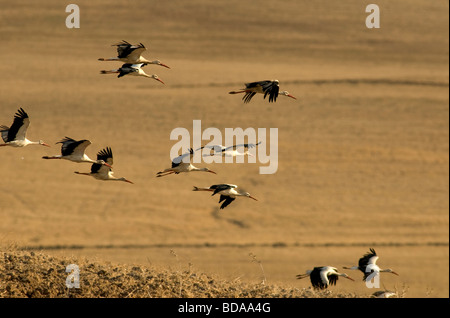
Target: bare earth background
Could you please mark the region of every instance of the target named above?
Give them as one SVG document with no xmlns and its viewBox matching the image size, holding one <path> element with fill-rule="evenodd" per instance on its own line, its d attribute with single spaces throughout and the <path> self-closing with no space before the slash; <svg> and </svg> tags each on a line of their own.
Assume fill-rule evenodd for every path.
<svg viewBox="0 0 450 318">
<path fill-rule="evenodd" d="M 44 139 L 52 148 L 32 146 L 22 149 L 0 148 L 0 246 L 15 243 L 19 248 L 34 249 L 55 255 L 88 257 L 127 264 L 151 264 L 166 267 L 189 266 L 227 278 L 258 283 L 264 274 L 269 283 L 303 288 L 310 286 L 309 280 L 296 281 L 295 275 L 319 265 L 352 266 L 372 246 L 379 252 L 379 266 L 393 268 L 401 276 L 383 275 L 381 282 L 386 289 L 407 288 L 406 297 L 449 297 L 449 61 L 449 1 L 377 1 L 381 11 L 381 29 L 366 29 L 365 5 L 362 1 L 257 1 L 230 0 L 226 1 L 76 1 L 81 11 L 81 28 L 66 29 L 66 4 L 56 0 L 44 1 L 1 1 L 0 26 L 2 73 L 0 80 L 0 124 L 10 125 L 17 109 L 22 106 L 32 118 L 28 136 L 32 140 Z M 259 175 L 259 164 L 208 164 L 218 175 L 194 173 L 155 178 L 155 173 L 170 166 L 169 151 L 175 142 L 168 139 L 173 128 L 183 127 L 192 132 L 192 121 L 201 119 L 203 128 L 279 128 L 279 169 L 274 175 Z M 72 173 L 91 169 L 88 164 L 42 160 L 41 156 L 57 154 L 61 148 L 54 144 L 65 136 L 93 141 L 87 152 L 92 159 L 102 147 L 113 147 L 115 175 L 131 179 L 135 184 L 101 182 Z M 167 85 L 145 78 L 99 75 L 100 70 L 117 68 L 121 63 L 97 61 L 101 57 L 113 57 L 116 53 L 112 44 L 122 40 L 147 45 L 146 58 L 158 59 L 172 67 L 146 66 L 146 73 L 157 73 Z M 241 88 L 246 81 L 279 79 L 281 88 L 298 97 L 296 101 L 282 97 L 273 105 L 257 95 L 250 104 L 243 104 L 239 95 L 228 95 L 228 91 Z M 218 198 L 192 191 L 192 186 L 207 186 L 217 183 L 234 183 L 242 186 L 260 200 L 238 199 L 225 210 L 218 211 Z M 374 292 L 365 287 L 360 273 L 348 272 L 357 282 L 341 281 L 332 289 L 365 295 Z M 248 254 L 252 252 L 263 265 L 263 272 Z"/>
</svg>

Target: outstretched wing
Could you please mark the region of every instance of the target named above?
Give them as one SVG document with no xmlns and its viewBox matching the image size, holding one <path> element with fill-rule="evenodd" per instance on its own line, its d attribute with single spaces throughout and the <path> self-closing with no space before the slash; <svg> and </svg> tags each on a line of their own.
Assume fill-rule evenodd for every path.
<svg viewBox="0 0 450 318">
<path fill-rule="evenodd" d="M 2 125 L 1 124 L 0 129 L 1 136 L 5 143 L 8 142 L 9 127 Z"/>
<path fill-rule="evenodd" d="M 221 195 L 219 203 L 222 203 L 220 202 L 224 201 L 220 208 L 221 209 L 223 209 L 233 202 L 236 199 L 228 196 Z"/>
<path fill-rule="evenodd" d="M 63 156 L 67 156 L 72 154 L 74 155 L 83 156 L 86 148 L 92 143 L 88 140 L 81 140 L 77 141 L 71 138 L 67 137 L 64 138 L 64 139 L 56 143 L 62 143 L 61 152 Z"/>
<path fill-rule="evenodd" d="M 245 94 L 242 99 L 244 100 L 244 103 L 249 103 L 251 100 L 256 94 L 255 92 L 249 92 L 245 93 Z"/>
<path fill-rule="evenodd" d="M 210 189 L 214 189 L 214 191 L 212 195 L 214 195 L 222 191 L 227 190 L 233 188 L 237 188 L 237 185 L 229 184 L 217 184 L 219 185 L 214 185 L 210 187 Z"/>
<path fill-rule="evenodd" d="M 269 83 L 265 83 L 262 87 L 263 87 L 264 95 L 264 100 L 268 94 L 269 96 L 269 102 L 275 102 L 278 96 L 279 90 L 279 82 L 275 80 L 276 81 L 269 81 Z"/>
<path fill-rule="evenodd" d="M 238 148 L 245 147 L 243 148 L 249 149 L 253 148 L 261 144 L 261 141 L 256 144 L 252 143 L 242 144 L 238 144 L 231 146 L 227 147 L 221 151 L 227 151 L 231 149 L 236 150 Z"/>
<path fill-rule="evenodd" d="M 269 80 L 262 80 L 264 81 L 259 81 L 247 83 L 245 83 L 245 85 L 247 89 L 260 87 L 263 91 L 265 89 L 263 88 L 273 82 Z"/>
<path fill-rule="evenodd" d="M 216 153 L 220 153 L 224 151 L 227 148 L 221 145 L 206 145 L 197 149 L 197 151 L 205 148 L 215 152 Z"/>
<path fill-rule="evenodd" d="M 371 264 L 375 264 L 378 258 L 378 257 L 374 249 L 372 248 L 369 249 L 371 250 L 367 253 L 361 258 L 360 259 L 358 264 L 360 268 L 368 265 Z"/>
<path fill-rule="evenodd" d="M 320 289 L 325 289 L 326 287 L 326 285 L 321 274 L 322 270 L 323 267 L 315 267 L 312 271 L 310 275 L 311 285 L 312 283 L 313 287 Z"/>
<path fill-rule="evenodd" d="M 367 253 L 361 258 L 360 259 L 358 263 L 358 269 L 363 272 L 364 275 L 363 280 L 365 281 L 372 274 L 374 270 L 371 268 L 369 272 L 366 268 L 370 265 L 376 265 L 376 260 L 377 262 L 378 257 L 374 249 L 372 247 L 368 253 Z"/>
<path fill-rule="evenodd" d="M 137 59 L 142 53 L 142 52 L 146 50 L 145 46 L 141 43 L 137 45 L 133 45 L 128 42 L 123 40 L 121 43 L 115 44 L 113 45 L 117 46 L 118 58 L 124 58 Z"/>
<path fill-rule="evenodd" d="M 5 142 L 9 142 L 15 140 L 24 140 L 26 137 L 26 133 L 29 126 L 30 122 L 28 115 L 21 107 L 16 113 L 14 117 L 13 123 L 9 129 L 5 126 L 2 126 L 2 137 Z M 7 134 L 6 132 L 7 129 Z M 6 136 L 6 141 L 5 139 Z"/>
<path fill-rule="evenodd" d="M 330 274 L 328 275 L 329 285 L 336 285 L 337 280 L 338 282 L 338 277 L 337 275 L 332 273 L 333 274 Z"/>
<path fill-rule="evenodd" d="M 113 156 L 112 151 L 110 147 L 107 147 L 97 153 L 97 160 L 102 160 L 112 166 L 113 164 Z M 110 171 L 111 171 L 111 168 L 101 164 L 94 163 L 91 167 L 91 173 L 106 174 Z"/>
</svg>

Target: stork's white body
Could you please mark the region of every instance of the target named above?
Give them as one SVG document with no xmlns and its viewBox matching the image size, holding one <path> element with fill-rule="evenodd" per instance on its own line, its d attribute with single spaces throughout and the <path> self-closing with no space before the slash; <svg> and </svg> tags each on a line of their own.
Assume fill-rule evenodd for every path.
<svg viewBox="0 0 450 318">
<path fill-rule="evenodd" d="M 113 74 L 118 73 L 118 78 L 122 77 L 126 75 L 136 76 L 140 76 L 154 79 L 162 83 L 162 84 L 166 84 L 159 78 L 159 76 L 155 74 L 149 75 L 142 70 L 142 68 L 147 64 L 141 63 L 137 64 L 123 64 L 119 69 L 107 70 L 101 70 L 100 73 L 103 74 Z"/>
</svg>

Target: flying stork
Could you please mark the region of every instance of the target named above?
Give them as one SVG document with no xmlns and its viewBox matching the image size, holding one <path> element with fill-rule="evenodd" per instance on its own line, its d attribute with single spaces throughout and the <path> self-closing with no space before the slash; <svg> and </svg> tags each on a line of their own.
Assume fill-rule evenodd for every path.
<svg viewBox="0 0 450 318">
<path fill-rule="evenodd" d="M 256 201 L 259 201 L 248 193 L 240 189 L 239 189 L 237 185 L 231 184 L 216 184 L 218 185 L 213 185 L 207 188 L 202 188 L 194 186 L 193 191 L 209 191 L 213 192 L 212 197 L 216 194 L 220 194 L 219 204 L 223 202 L 223 203 L 219 209 L 223 209 L 235 200 L 237 196 L 242 196 L 250 198 Z"/>
<path fill-rule="evenodd" d="M 99 160 L 91 160 L 85 153 L 85 149 L 92 143 L 88 140 L 79 140 L 77 141 L 69 137 L 65 137 L 65 138 L 55 144 L 62 143 L 61 150 L 61 155 L 49 156 L 43 156 L 42 159 L 63 159 L 79 163 L 84 163 L 82 162 L 90 163 L 94 163 L 102 165 L 106 165 L 107 167 L 112 168 L 110 164 L 101 159 Z"/>
<path fill-rule="evenodd" d="M 162 83 L 162 84 L 166 84 L 155 74 L 149 75 L 145 73 L 142 69 L 146 64 L 144 63 L 141 63 L 137 64 L 123 64 L 119 69 L 107 70 L 101 70 L 100 73 L 103 74 L 110 74 L 119 73 L 118 78 L 122 77 L 126 75 L 138 76 L 142 76 L 154 79 Z"/>
<path fill-rule="evenodd" d="M 217 173 L 207 168 L 198 168 L 191 164 L 190 161 L 191 161 L 194 154 L 194 151 L 191 147 L 188 152 L 181 155 L 172 160 L 172 168 L 168 168 L 163 171 L 157 173 L 157 177 L 161 177 L 166 176 L 173 173 L 178 174 L 182 172 L 201 171 L 215 174 Z M 182 161 L 188 156 L 190 156 L 190 159 L 188 163 Z"/>
<path fill-rule="evenodd" d="M 242 144 L 235 144 L 231 146 L 226 147 L 222 145 L 209 145 L 203 146 L 197 149 L 197 151 L 205 148 L 209 149 L 214 153 L 210 153 L 210 155 L 203 155 L 205 156 L 209 156 L 220 155 L 224 157 L 230 157 L 243 156 L 247 155 L 249 156 L 253 156 L 253 154 L 249 153 L 248 149 L 250 149 L 256 147 L 260 144 L 261 144 L 261 141 L 256 144 L 252 143 Z M 240 151 L 236 149 L 241 148 L 247 149 L 243 152 L 240 152 Z"/>
<path fill-rule="evenodd" d="M 327 289 L 331 285 L 335 285 L 340 275 L 341 276 L 350 280 L 355 281 L 345 273 L 339 273 L 337 268 L 329 266 L 319 266 L 321 267 L 316 267 L 312 270 L 307 270 L 305 274 L 300 274 L 296 276 L 297 279 L 301 279 L 309 276 L 311 281 L 312 286 L 316 289 Z"/>
<path fill-rule="evenodd" d="M 123 177 L 118 178 L 113 175 L 111 168 L 104 165 L 103 164 L 93 163 L 91 167 L 91 173 L 86 173 L 75 171 L 76 174 L 91 176 L 98 180 L 109 181 L 122 181 L 133 184 L 134 183 L 130 181 Z M 112 167 L 113 164 L 113 156 L 111 148 L 107 147 L 97 153 L 97 160 L 102 160 Z"/>
<path fill-rule="evenodd" d="M 269 102 L 276 102 L 278 95 L 286 96 L 295 99 L 297 98 L 293 96 L 286 91 L 279 91 L 279 80 L 266 80 L 264 81 L 260 81 L 248 83 L 245 83 L 246 88 L 239 91 L 230 91 L 229 94 L 246 93 L 243 97 L 244 103 L 249 103 L 253 97 L 257 93 L 264 94 L 264 99 L 269 95 Z"/>
<path fill-rule="evenodd" d="M 346 267 L 342 267 L 345 269 L 355 270 L 359 270 L 364 273 L 363 280 L 365 281 L 372 278 L 371 275 L 373 273 L 379 274 L 381 272 L 386 272 L 394 274 L 398 276 L 399 274 L 394 271 L 391 269 L 380 269 L 380 268 L 376 263 L 379 257 L 377 255 L 374 249 L 372 248 L 371 247 L 369 252 L 365 254 L 359 259 L 358 266 Z"/>
<path fill-rule="evenodd" d="M 13 124 L 9 127 L 2 125 L 0 127 L 0 131 L 2 139 L 5 143 L 0 145 L 0 146 L 24 147 L 28 145 L 40 145 L 50 147 L 48 144 L 41 140 L 37 141 L 29 141 L 26 137 L 27 130 L 30 124 L 29 116 L 21 107 L 16 113 L 14 117 Z"/>
<path fill-rule="evenodd" d="M 100 58 L 97 60 L 104 61 L 121 61 L 125 63 L 136 64 L 140 63 L 149 64 L 153 64 L 165 67 L 170 69 L 170 67 L 162 63 L 158 60 L 151 61 L 144 58 L 141 54 L 146 50 L 145 46 L 141 43 L 137 44 L 138 45 L 133 45 L 128 42 L 123 40 L 122 42 L 111 45 L 113 46 L 117 46 L 117 50 L 118 56 L 111 58 Z"/>
</svg>

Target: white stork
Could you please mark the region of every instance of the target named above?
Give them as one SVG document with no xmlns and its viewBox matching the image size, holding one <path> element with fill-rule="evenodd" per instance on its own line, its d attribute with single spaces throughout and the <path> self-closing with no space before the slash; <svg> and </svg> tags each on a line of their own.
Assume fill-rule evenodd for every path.
<svg viewBox="0 0 450 318">
<path fill-rule="evenodd" d="M 216 194 L 220 194 L 219 204 L 223 202 L 223 203 L 219 209 L 223 209 L 235 200 L 237 196 L 242 196 L 250 198 L 256 201 L 259 201 L 248 193 L 240 189 L 239 189 L 237 185 L 231 184 L 216 184 L 218 185 L 213 185 L 207 188 L 202 188 L 194 186 L 193 191 L 209 191 L 213 192 L 212 197 Z"/>
<path fill-rule="evenodd" d="M 371 279 L 370 275 L 374 272 L 377 274 L 382 272 L 386 272 L 394 274 L 398 276 L 399 274 L 394 271 L 393 270 L 388 268 L 386 269 L 380 269 L 380 268 L 376 263 L 379 257 L 377 255 L 374 249 L 372 248 L 371 247 L 369 252 L 365 254 L 359 259 L 358 266 L 346 267 L 342 267 L 345 269 L 355 270 L 359 270 L 364 273 L 363 280 L 366 281 L 367 279 Z"/>
<path fill-rule="evenodd" d="M 101 164 L 95 163 L 91 166 L 91 173 L 86 173 L 75 171 L 76 174 L 91 176 L 98 180 L 109 181 L 122 181 L 133 184 L 131 181 L 123 177 L 118 178 L 113 175 L 111 168 Z M 113 163 L 113 156 L 111 148 L 108 147 L 98 152 L 97 156 L 97 160 L 102 160 L 112 167 Z"/>
<path fill-rule="evenodd" d="M 145 65 L 145 63 L 141 63 L 137 64 L 123 64 L 119 69 L 107 70 L 101 70 L 100 73 L 103 74 L 111 74 L 118 73 L 118 78 L 125 76 L 125 75 L 140 76 L 151 78 L 156 80 L 162 83 L 162 84 L 166 84 L 155 74 L 149 75 L 145 73 L 142 69 Z"/>
<path fill-rule="evenodd" d="M 339 273 L 337 268 L 329 266 L 319 266 L 321 267 L 316 267 L 312 270 L 307 270 L 305 274 L 300 274 L 296 276 L 297 279 L 301 279 L 309 276 L 311 281 L 312 286 L 316 289 L 327 289 L 331 285 L 335 285 L 339 277 L 340 276 L 348 279 L 354 281 L 354 280 L 345 273 Z"/>
<path fill-rule="evenodd" d="M 247 150 L 256 147 L 260 144 L 261 144 L 261 141 L 256 144 L 252 143 L 242 144 L 237 144 L 230 146 L 226 147 L 222 145 L 209 145 L 203 146 L 197 149 L 197 151 L 205 148 L 210 149 L 212 153 L 211 152 L 209 156 L 219 155 L 225 157 L 230 157 L 243 156 L 247 155 L 250 156 L 254 156 Z M 241 151 L 237 150 L 242 148 L 246 149 L 243 151 L 245 152 L 239 152 Z M 209 155 L 205 155 L 203 156 L 207 156 Z"/>
<path fill-rule="evenodd" d="M 380 290 L 382 291 L 377 291 L 372 294 L 371 297 L 374 298 L 393 298 L 398 297 L 398 294 L 395 292 L 387 290 Z"/>
<path fill-rule="evenodd" d="M 279 91 L 279 80 L 266 80 L 264 81 L 260 81 L 248 83 L 245 83 L 246 88 L 239 91 L 230 91 L 229 94 L 245 93 L 244 98 L 243 96 L 244 103 L 249 103 L 253 97 L 257 93 L 264 94 L 264 99 L 269 95 L 269 102 L 276 102 L 278 95 L 286 96 L 295 99 L 297 98 L 293 96 L 286 91 Z"/>
<path fill-rule="evenodd" d="M 97 60 L 104 61 L 121 61 L 125 63 L 134 64 L 144 63 L 145 64 L 153 64 L 165 67 L 170 69 L 170 67 L 162 63 L 158 60 L 151 61 L 144 58 L 141 54 L 146 50 L 145 46 L 141 43 L 137 44 L 138 45 L 133 45 L 128 42 L 123 40 L 123 41 L 117 44 L 113 44 L 112 46 L 117 46 L 117 50 L 118 56 L 111 58 L 100 58 Z"/>
<path fill-rule="evenodd" d="M 14 117 L 13 124 L 9 127 L 2 125 L 0 129 L 1 136 L 5 143 L 0 145 L 0 146 L 24 147 L 28 145 L 40 145 L 50 147 L 48 144 L 41 140 L 37 141 L 31 141 L 26 138 L 27 130 L 30 124 L 29 116 L 21 107 L 16 113 Z"/>
<path fill-rule="evenodd" d="M 207 168 L 198 168 L 191 164 L 190 161 L 191 161 L 194 154 L 194 150 L 191 148 L 188 152 L 177 157 L 172 161 L 172 167 L 168 168 L 163 171 L 157 173 L 157 177 L 162 177 L 173 173 L 178 174 L 182 172 L 202 171 L 211 173 L 215 174 L 217 173 Z M 190 159 L 188 163 L 182 161 L 188 156 L 190 156 Z"/>
<path fill-rule="evenodd" d="M 61 155 L 49 156 L 43 156 L 42 159 L 63 159 L 79 163 L 94 163 L 102 165 L 106 165 L 107 167 L 112 168 L 110 164 L 107 163 L 103 160 L 91 160 L 85 153 L 85 149 L 92 143 L 88 140 L 79 140 L 77 141 L 69 137 L 65 137 L 64 139 L 55 144 L 62 143 L 61 150 Z"/>
</svg>

